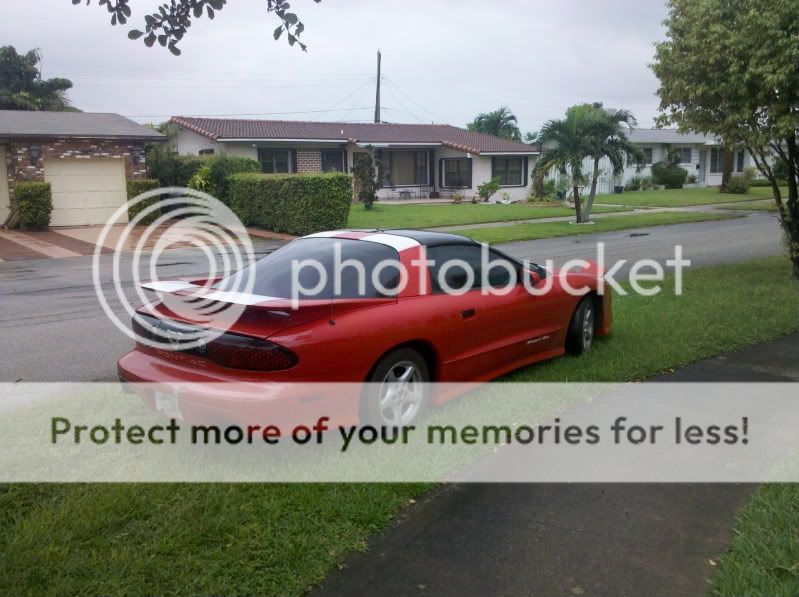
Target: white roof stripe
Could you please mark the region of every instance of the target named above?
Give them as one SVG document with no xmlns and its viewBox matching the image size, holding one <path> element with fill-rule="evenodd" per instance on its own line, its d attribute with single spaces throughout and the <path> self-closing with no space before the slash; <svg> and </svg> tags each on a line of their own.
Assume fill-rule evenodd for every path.
<svg viewBox="0 0 799 597">
<path fill-rule="evenodd" d="M 359 240 L 364 241 L 377 243 L 389 246 L 400 252 L 407 249 L 420 246 L 420 243 L 414 239 L 407 237 L 393 234 L 375 233 L 360 238 Z"/>
<path fill-rule="evenodd" d="M 303 238 L 329 238 L 334 237 L 338 235 L 350 232 L 349 230 L 336 230 L 332 231 L 328 231 L 320 232 L 304 236 Z"/>
<path fill-rule="evenodd" d="M 364 233 L 365 235 L 355 240 L 371 242 L 385 245 L 393 248 L 399 252 L 413 247 L 420 246 L 419 242 L 412 238 L 395 234 L 382 233 L 378 232 L 369 233 L 368 231 L 360 230 L 336 230 L 334 231 L 326 231 L 308 235 L 302 238 L 334 238 L 351 232 Z"/>
</svg>

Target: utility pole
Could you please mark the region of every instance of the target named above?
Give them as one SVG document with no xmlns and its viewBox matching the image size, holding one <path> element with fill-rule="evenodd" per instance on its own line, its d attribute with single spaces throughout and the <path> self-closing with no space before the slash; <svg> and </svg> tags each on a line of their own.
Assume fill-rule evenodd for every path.
<svg viewBox="0 0 799 597">
<path fill-rule="evenodd" d="M 381 123 L 380 93 L 381 81 L 381 53 L 378 49 L 377 54 L 377 70 L 376 91 L 375 110 L 374 123 Z"/>
</svg>

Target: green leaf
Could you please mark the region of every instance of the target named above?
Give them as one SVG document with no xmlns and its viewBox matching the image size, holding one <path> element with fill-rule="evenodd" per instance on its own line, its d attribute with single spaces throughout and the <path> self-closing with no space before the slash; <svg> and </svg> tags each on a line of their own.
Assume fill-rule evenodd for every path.
<svg viewBox="0 0 799 597">
<path fill-rule="evenodd" d="M 213 9 L 209 6 L 206 7 L 207 11 L 207 15 L 209 19 L 213 20 L 214 18 L 214 13 Z"/>
<path fill-rule="evenodd" d="M 152 47 L 156 41 L 156 37 L 155 33 L 152 32 L 144 38 L 144 42 L 147 47 Z"/>
<path fill-rule="evenodd" d="M 216 10 L 221 10 L 226 2 L 223 0 L 208 0 L 208 4 L 214 8 Z"/>
<path fill-rule="evenodd" d="M 202 4 L 198 4 L 194 6 L 193 10 L 193 14 L 195 18 L 200 18 L 202 15 Z"/>
<path fill-rule="evenodd" d="M 173 44 L 169 44 L 168 48 L 171 53 L 176 56 L 180 56 L 182 51 Z"/>
<path fill-rule="evenodd" d="M 144 35 L 143 31 L 138 30 L 134 29 L 128 32 L 128 38 L 132 40 L 134 40 L 138 39 Z"/>
<path fill-rule="evenodd" d="M 273 33 L 274 40 L 278 40 L 281 36 L 283 31 L 283 26 L 281 25 L 276 28 Z"/>
<path fill-rule="evenodd" d="M 285 22 L 289 25 L 293 25 L 297 23 L 298 22 L 298 18 L 296 14 L 292 13 L 286 13 L 284 17 Z"/>
</svg>

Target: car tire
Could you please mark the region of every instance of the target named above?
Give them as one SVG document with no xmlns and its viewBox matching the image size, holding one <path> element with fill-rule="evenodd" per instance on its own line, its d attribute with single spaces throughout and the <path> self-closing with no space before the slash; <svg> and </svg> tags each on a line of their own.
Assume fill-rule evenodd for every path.
<svg viewBox="0 0 799 597">
<path fill-rule="evenodd" d="M 414 424 L 419 420 L 427 405 L 428 383 L 430 379 L 429 368 L 425 359 L 419 352 L 410 348 L 400 348 L 384 356 L 375 366 L 364 393 L 362 414 L 365 424 L 381 427 L 406 427 Z"/>
<path fill-rule="evenodd" d="M 595 334 L 596 326 L 596 307 L 591 296 L 586 296 L 580 302 L 574 312 L 570 321 L 566 337 L 565 349 L 570 354 L 577 356 L 588 352 L 591 348 Z"/>
</svg>

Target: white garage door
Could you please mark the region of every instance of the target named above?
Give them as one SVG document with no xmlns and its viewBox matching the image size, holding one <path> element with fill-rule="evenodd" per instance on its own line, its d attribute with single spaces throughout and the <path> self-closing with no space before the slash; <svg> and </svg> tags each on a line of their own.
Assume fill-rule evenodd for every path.
<svg viewBox="0 0 799 597">
<path fill-rule="evenodd" d="M 4 146 L 0 145 L 0 227 L 4 223 L 10 211 L 10 202 L 8 190 L 7 171 L 6 166 Z"/>
<path fill-rule="evenodd" d="M 92 224 L 105 224 L 116 209 L 126 201 L 126 183 L 123 159 L 46 159 L 44 166 L 45 180 L 51 184 L 53 207 L 51 226 L 66 226 Z"/>
</svg>

